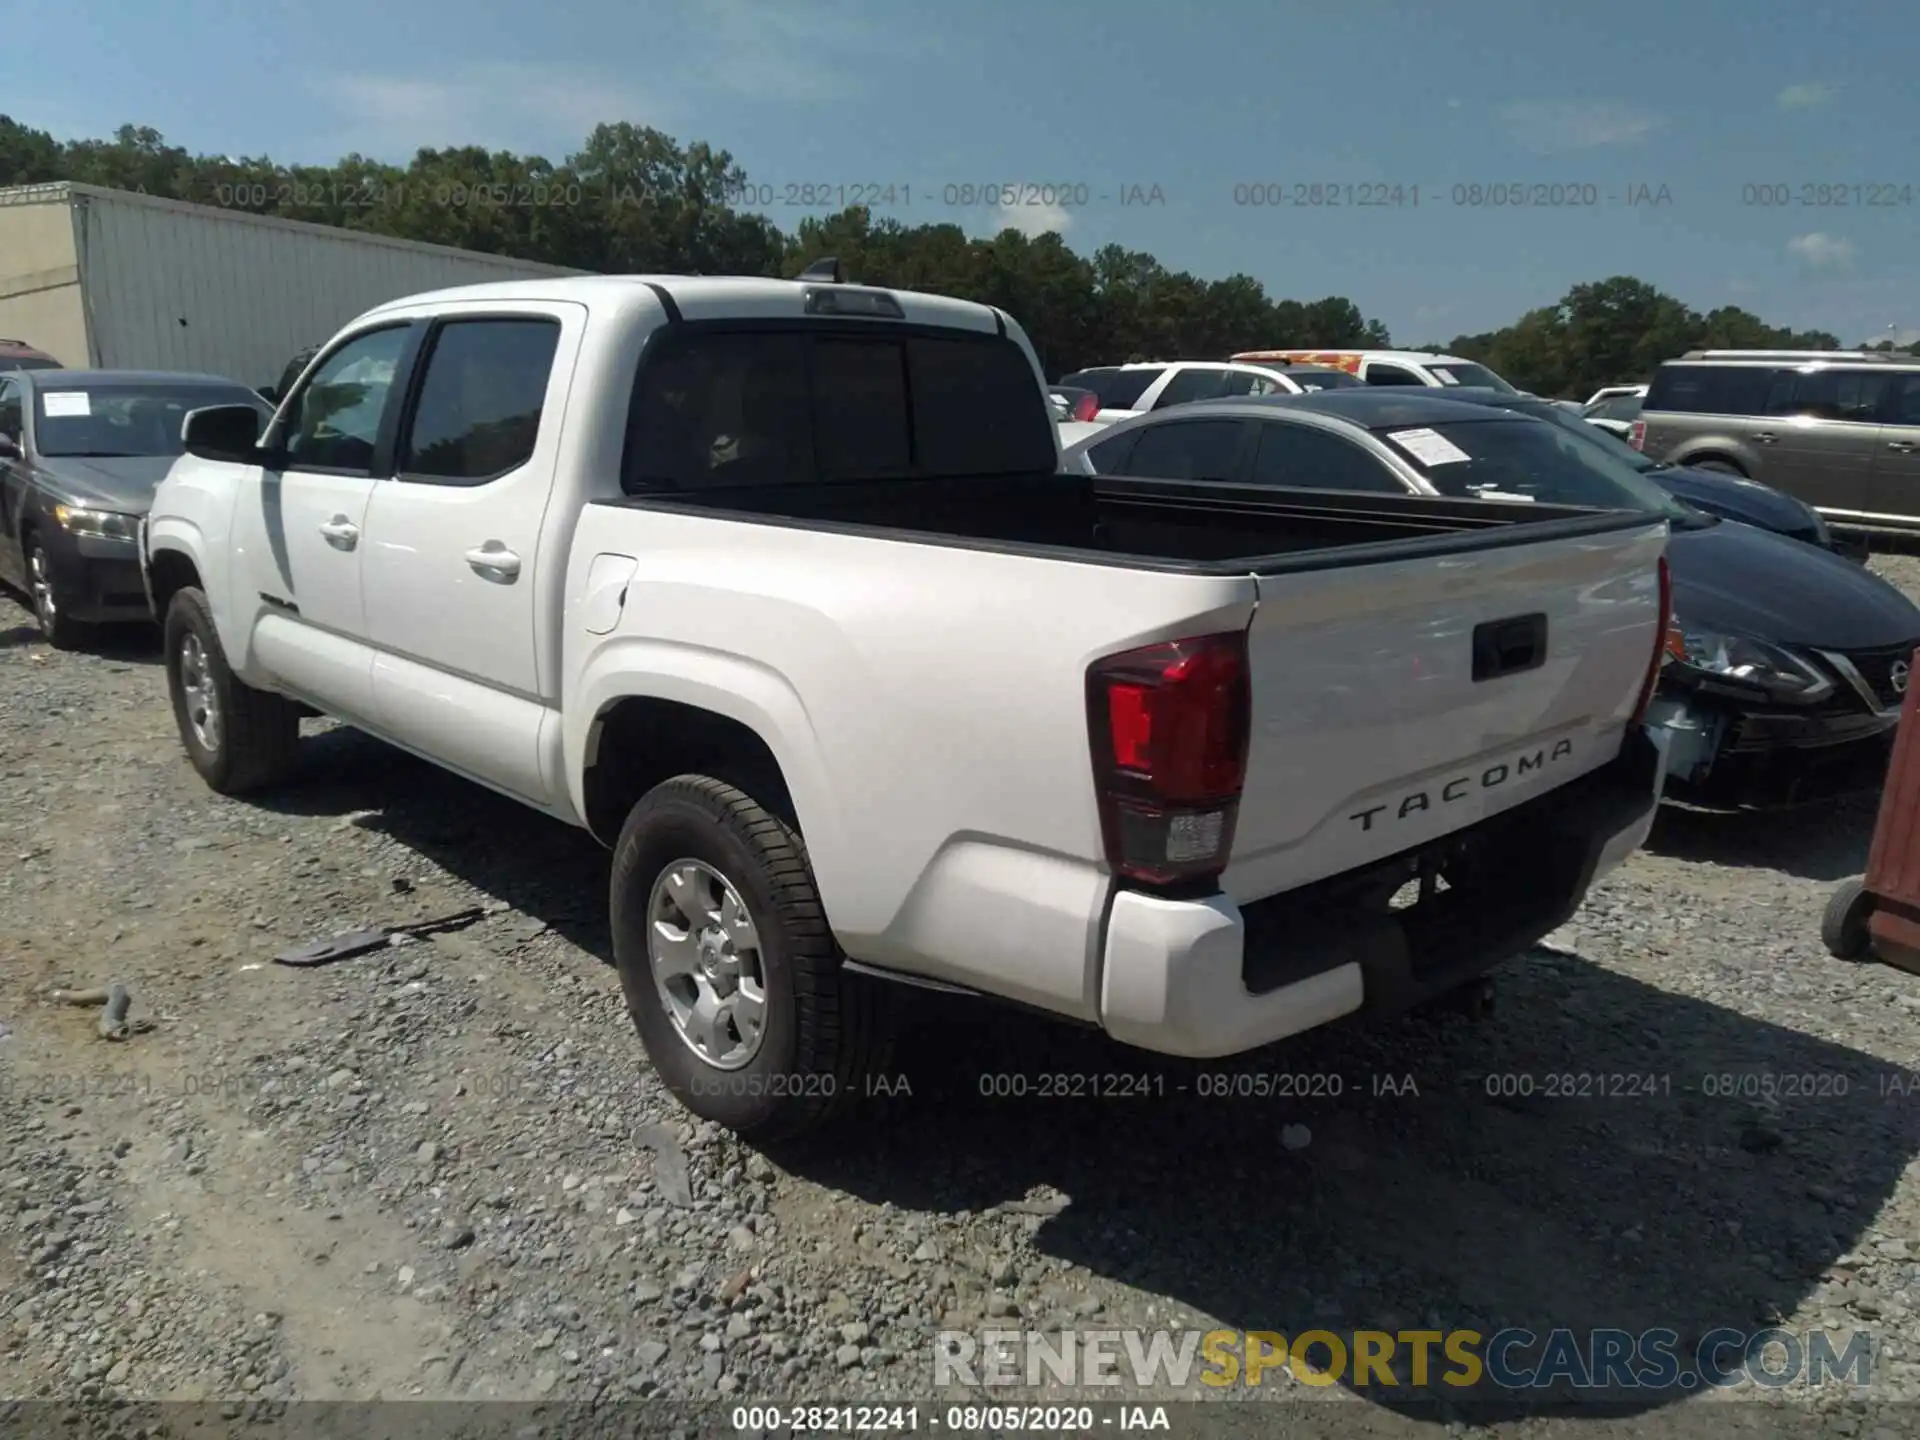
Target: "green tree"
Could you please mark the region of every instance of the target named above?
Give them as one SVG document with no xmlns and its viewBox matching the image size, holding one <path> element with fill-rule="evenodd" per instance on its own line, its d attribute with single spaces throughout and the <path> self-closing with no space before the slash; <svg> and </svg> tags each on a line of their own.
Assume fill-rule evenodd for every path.
<svg viewBox="0 0 1920 1440">
<path fill-rule="evenodd" d="M 195 156 L 148 127 L 123 126 L 110 138 L 66 142 L 0 115 L 0 186 L 71 180 L 607 273 L 796 275 L 816 258 L 836 255 L 856 281 L 962 296 L 996 305 L 1019 320 L 1051 374 L 1134 358 L 1218 358 L 1246 348 L 1390 346 L 1387 328 L 1347 298 L 1275 299 L 1244 273 L 1210 281 L 1166 268 L 1155 256 L 1112 244 L 1082 256 L 1055 234 L 1032 238 L 1014 230 L 973 238 L 953 223 L 907 224 L 860 209 L 800 219 L 790 234 L 753 209 L 749 176 L 728 152 L 624 121 L 600 125 L 563 161 L 471 146 L 420 150 L 403 166 L 353 153 L 328 166 L 288 166 L 266 157 Z M 1701 315 L 1642 280 L 1617 276 L 1572 287 L 1558 302 L 1528 312 L 1504 329 L 1457 337 L 1444 348 L 1484 362 L 1523 388 L 1550 395 L 1583 396 L 1602 383 L 1647 378 L 1661 361 L 1696 346 L 1835 348 L 1835 336 L 1774 327 L 1734 306 Z"/>
</svg>

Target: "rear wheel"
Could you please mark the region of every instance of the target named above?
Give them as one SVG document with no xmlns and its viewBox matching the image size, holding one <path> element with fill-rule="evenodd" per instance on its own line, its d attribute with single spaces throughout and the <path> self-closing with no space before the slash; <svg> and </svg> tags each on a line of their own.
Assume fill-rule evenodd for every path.
<svg viewBox="0 0 1920 1440">
<path fill-rule="evenodd" d="M 1849 961 L 1864 959 L 1872 947 L 1869 922 L 1874 906 L 1872 895 L 1865 890 L 1863 880 L 1856 878 L 1842 883 L 1831 895 L 1822 918 L 1821 933 L 1823 943 L 1834 958 Z"/>
<path fill-rule="evenodd" d="M 164 641 L 168 684 L 179 732 L 190 762 L 208 786 L 220 794 L 234 795 L 267 787 L 288 775 L 297 761 L 299 712 L 294 703 L 278 695 L 249 687 L 231 672 L 203 591 L 187 586 L 174 594 L 165 618 Z"/>
<path fill-rule="evenodd" d="M 1684 462 L 1689 468 L 1705 470 L 1746 478 L 1743 470 L 1732 462 L 1716 457 L 1710 457 L 1702 460 L 1691 460 Z"/>
<path fill-rule="evenodd" d="M 894 998 L 882 983 L 847 973 L 824 915 L 802 840 L 794 828 L 738 788 L 710 776 L 684 775 L 659 785 L 634 805 L 616 847 L 610 897 L 615 959 L 630 1012 L 655 1071 L 688 1110 L 758 1142 L 795 1137 L 844 1114 L 890 1057 Z"/>
</svg>

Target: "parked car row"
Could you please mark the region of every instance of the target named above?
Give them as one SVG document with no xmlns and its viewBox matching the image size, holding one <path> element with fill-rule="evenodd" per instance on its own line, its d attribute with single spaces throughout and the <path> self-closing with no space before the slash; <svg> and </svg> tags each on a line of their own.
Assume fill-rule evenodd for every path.
<svg viewBox="0 0 1920 1440">
<path fill-rule="evenodd" d="M 65 649 L 85 642 L 92 624 L 148 617 L 136 546 L 138 527 L 157 486 L 183 451 L 182 424 L 188 412 L 208 406 L 243 404 L 265 418 L 272 408 L 240 384 L 214 376 L 40 367 L 0 372 L 0 579 L 26 592 L 47 642 Z"/>
<path fill-rule="evenodd" d="M 1550 403 L 1481 387 L 1411 393 L 1365 390 L 1197 403 L 1115 424 L 1068 447 L 1064 463 L 1081 473 L 1287 490 L 1425 495 L 1636 510 L 1669 523 L 1674 625 L 1649 724 L 1663 736 L 1669 791 L 1675 798 L 1724 809 L 1786 804 L 1878 786 L 1884 774 L 1920 630 L 1920 608 L 1862 566 L 1836 554 L 1824 521 L 1802 502 L 1730 476 L 1657 462 Z"/>
</svg>

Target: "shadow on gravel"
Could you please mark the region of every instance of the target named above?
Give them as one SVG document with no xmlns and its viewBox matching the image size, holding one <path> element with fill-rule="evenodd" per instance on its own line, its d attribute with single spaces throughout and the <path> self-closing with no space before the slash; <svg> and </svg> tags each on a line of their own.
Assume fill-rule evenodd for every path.
<svg viewBox="0 0 1920 1440">
<path fill-rule="evenodd" d="M 1819 882 L 1834 882 L 1863 873 L 1880 803 L 1878 793 L 1775 812 L 1717 813 L 1662 805 L 1646 848 L 1655 853 L 1687 861 L 1745 868 L 1764 868 Z"/>
<path fill-rule="evenodd" d="M 160 631 L 155 626 L 139 623 L 100 626 L 85 652 L 99 658 L 125 663 L 159 666 L 163 659 Z"/>
<path fill-rule="evenodd" d="M 36 625 L 17 625 L 0 629 L 0 648 L 22 647 L 36 643 L 40 640 L 40 633 Z"/>
<path fill-rule="evenodd" d="M 1372 1028 L 1331 1028 L 1227 1065 L 1193 1065 L 1122 1048 L 1095 1032 L 949 997 L 902 991 L 906 1028 L 882 1099 L 841 1132 L 774 1155 L 792 1173 L 874 1203 L 945 1216 L 1027 1201 L 1037 1190 L 1059 1190 L 1071 1203 L 1031 1221 L 1041 1252 L 1241 1329 L 1279 1332 L 1431 1329 L 1675 1331 L 1683 1363 L 1701 1338 L 1722 1327 L 1750 1334 L 1793 1312 L 1862 1236 L 1920 1148 L 1920 1079 L 1864 1054 L 1626 978 L 1567 953 L 1538 951 L 1502 971 L 1500 1008 L 1486 1021 L 1427 1014 Z M 347 729 L 311 738 L 300 779 L 263 802 L 280 813 L 351 817 L 536 918 L 603 961 L 612 955 L 603 909 L 608 857 L 589 837 Z M 1484 1387 L 1358 1391 L 1386 1408 L 1430 1416 L 1436 1400 L 1478 1421 L 1512 1413 L 1511 1395 Z M 1678 1400 L 1673 1391 L 1587 1391 L 1576 1405 L 1640 1415 Z M 975 1310 L 957 1328 L 1007 1327 Z M 1282 1130 L 1304 1124 L 1308 1143 L 1289 1150 Z M 1046 1306 L 1029 1306 L 1027 1324 L 1059 1323 Z M 1390 1362 L 1402 1385 L 1411 1372 L 1404 1348 Z M 1762 864 L 1763 842 L 1749 838 L 1744 863 Z M 1433 1375 L 1451 1368 L 1436 1348 Z"/>
<path fill-rule="evenodd" d="M 249 801 L 265 810 L 288 815 L 356 817 L 354 823 L 394 839 L 486 893 L 545 923 L 568 941 L 611 965 L 612 946 L 605 913 L 610 856 L 588 835 L 356 731 L 343 727 L 304 740 L 299 775 L 285 786 Z M 409 903 L 396 895 L 396 916 Z"/>
<path fill-rule="evenodd" d="M 1494 1018 L 1412 1017 L 1371 1031 L 1331 1029 L 1223 1067 L 1164 1061 L 1037 1019 L 917 1003 L 902 1074 L 913 1091 L 831 1146 L 777 1157 L 795 1172 L 876 1203 L 945 1214 L 1020 1201 L 1035 1187 L 1057 1187 L 1072 1204 L 1037 1223 L 1034 1245 L 1058 1259 L 1192 1308 L 1230 1328 L 1276 1332 L 1447 1329 L 1675 1331 L 1683 1364 L 1704 1335 L 1723 1327 L 1750 1334 L 1791 1313 L 1861 1236 L 1920 1147 L 1920 1079 L 1865 1055 L 1636 982 L 1569 955 L 1540 952 L 1508 968 Z M 1410 1389 L 1411 1357 L 1402 1346 L 1391 1363 L 1400 1391 L 1369 1387 L 1356 1393 L 1396 1410 L 1432 1414 L 1437 1398 L 1482 1422 L 1509 1412 L 1514 1395 L 1491 1387 Z M 1575 1405 L 1637 1414 L 1673 1404 L 1680 1392 L 1621 1389 L 1580 1394 Z M 1311 1141 L 1288 1150 L 1282 1128 L 1306 1125 Z M 1521 1345 L 1510 1357 L 1524 1367 L 1542 1354 Z M 1021 1324 L 972 1319 L 961 1328 Z M 1436 1347 L 1432 1376 L 1449 1370 Z M 1044 1305 L 1026 1323 L 1048 1325 Z"/>
</svg>

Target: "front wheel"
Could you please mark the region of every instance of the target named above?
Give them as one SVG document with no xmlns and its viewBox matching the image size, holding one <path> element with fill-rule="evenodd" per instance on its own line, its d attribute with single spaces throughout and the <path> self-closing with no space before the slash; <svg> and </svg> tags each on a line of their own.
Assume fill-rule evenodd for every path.
<svg viewBox="0 0 1920 1440">
<path fill-rule="evenodd" d="M 739 789 L 712 776 L 682 775 L 655 787 L 634 806 L 619 836 L 611 878 L 611 925 L 617 966 L 629 1010 L 654 1069 L 685 1108 L 757 1142 L 792 1138 L 837 1118 L 852 1106 L 891 1054 L 893 997 L 880 982 L 847 973 L 826 920 L 802 840 L 794 828 Z"/>
<path fill-rule="evenodd" d="M 248 686 L 234 675 L 226 659 L 204 592 L 190 586 L 175 592 L 164 621 L 165 663 L 170 696 L 182 742 L 192 765 L 208 786 L 220 794 L 233 795 L 270 786 L 291 771 L 297 759 L 299 710 L 283 697 Z"/>
<path fill-rule="evenodd" d="M 1709 459 L 1682 462 L 1689 468 L 1710 471 L 1745 478 L 1745 472 L 1731 462 L 1716 458 Z"/>
<path fill-rule="evenodd" d="M 27 538 L 25 559 L 31 600 L 37 623 L 46 642 L 55 649 L 71 650 L 83 645 L 87 628 L 70 618 L 50 553 L 40 535 L 30 533 Z"/>
</svg>

